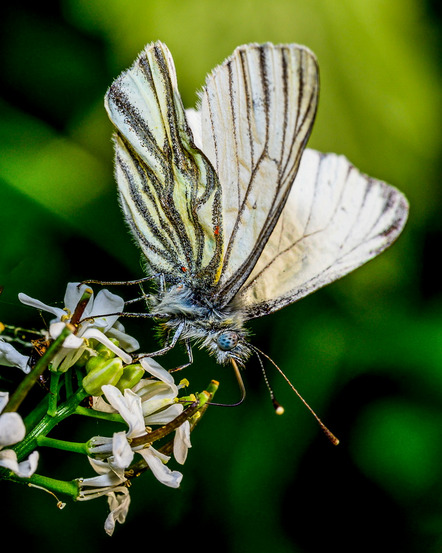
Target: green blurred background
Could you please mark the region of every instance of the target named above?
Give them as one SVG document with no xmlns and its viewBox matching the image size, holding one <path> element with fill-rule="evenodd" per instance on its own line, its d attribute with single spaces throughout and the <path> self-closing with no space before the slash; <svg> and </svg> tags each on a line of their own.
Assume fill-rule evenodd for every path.
<svg viewBox="0 0 442 553">
<path fill-rule="evenodd" d="M 410 218 L 404 233 L 390 250 L 346 278 L 277 313 L 251 324 L 255 343 L 276 360 L 328 426 L 342 439 L 338 448 L 329 444 L 306 409 L 270 366 L 267 374 L 286 413 L 275 417 L 258 364 L 252 358 L 244 375 L 249 393 L 244 404 L 235 409 L 212 408 L 195 433 L 180 490 L 166 489 L 147 474 L 131 488 L 132 502 L 127 522 L 107 538 L 102 527 L 108 510 L 105 500 L 69 504 L 60 512 L 49 494 L 1 482 L 2 513 L 0 525 L 3 544 L 30 546 L 36 551 L 94 551 L 103 547 L 184 548 L 235 552 L 318 553 L 333 547 L 342 552 L 439 553 L 442 549 L 442 290 L 439 263 L 442 234 L 441 154 L 442 150 L 441 101 L 442 22 L 437 0 L 227 0 L 223 2 L 188 0 L 69 0 L 2 7 L 0 23 L 0 210 L 0 285 L 5 286 L 0 301 L 0 320 L 6 323 L 42 327 L 38 313 L 18 303 L 17 292 L 23 291 L 46 302 L 60 305 L 67 282 L 85 279 L 131 279 L 142 275 L 138 251 L 129 237 L 118 208 L 112 172 L 111 126 L 103 107 L 103 95 L 113 79 L 128 66 L 146 43 L 159 38 L 169 46 L 176 62 L 180 89 L 186 106 L 192 106 L 208 72 L 240 44 L 253 41 L 294 42 L 306 44 L 318 55 L 321 73 L 320 106 L 309 146 L 346 155 L 360 170 L 398 186 L 410 199 Z M 217 400 L 232 403 L 239 394 L 233 375 L 200 352 L 187 374 L 193 389 L 202 389 L 212 377 L 222 382 Z M 65 479 L 92 475 L 86 462 L 70 456 L 56 462 Z M 148 322 L 131 320 L 127 327 L 140 338 L 144 352 L 155 347 Z M 66 438 L 87 440 L 97 427 L 68 425 L 59 431 Z M 163 362 L 170 367 L 185 354 L 177 350 Z M 54 470 L 43 451 L 40 472 Z"/>
</svg>

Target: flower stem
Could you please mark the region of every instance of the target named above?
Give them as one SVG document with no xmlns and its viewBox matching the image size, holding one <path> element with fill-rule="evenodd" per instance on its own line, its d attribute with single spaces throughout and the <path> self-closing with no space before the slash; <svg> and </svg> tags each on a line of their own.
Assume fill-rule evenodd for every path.
<svg viewBox="0 0 442 553">
<path fill-rule="evenodd" d="M 63 481 L 36 474 L 33 475 L 28 478 L 21 478 L 11 472 L 8 480 L 12 481 L 33 487 L 40 488 L 55 494 L 60 493 L 70 496 L 74 499 L 78 498 L 79 490 L 78 483 L 76 480 L 70 481 Z"/>
<path fill-rule="evenodd" d="M 50 386 L 50 390 L 48 398 L 48 406 L 47 415 L 54 416 L 56 412 L 58 397 L 58 387 L 61 373 L 51 371 Z"/>
<path fill-rule="evenodd" d="M 87 447 L 87 443 L 72 442 L 68 441 L 50 438 L 42 435 L 36 437 L 37 446 L 49 447 L 77 453 L 86 454 L 88 453 Z"/>
<path fill-rule="evenodd" d="M 76 414 L 93 418 L 105 420 L 113 422 L 125 423 L 123 417 L 118 413 L 109 413 L 98 411 L 84 407 L 78 406 L 75 411 L 75 415 Z"/>
<path fill-rule="evenodd" d="M 31 389 L 49 365 L 55 353 L 61 348 L 66 337 L 72 333 L 75 329 L 72 325 L 67 324 L 58 337 L 50 346 L 44 355 L 39 360 L 33 369 L 28 373 L 15 390 L 4 410 L 4 412 L 12 412 L 17 410 Z"/>
<path fill-rule="evenodd" d="M 47 414 L 38 422 L 34 428 L 32 428 L 23 441 L 19 443 L 13 448 L 16 452 L 18 459 L 21 460 L 37 447 L 39 438 L 45 436 L 59 423 L 70 415 L 74 414 L 77 407 L 82 400 L 87 397 L 87 393 L 83 389 L 79 389 L 75 394 L 64 403 L 57 408 L 54 416 Z"/>
</svg>

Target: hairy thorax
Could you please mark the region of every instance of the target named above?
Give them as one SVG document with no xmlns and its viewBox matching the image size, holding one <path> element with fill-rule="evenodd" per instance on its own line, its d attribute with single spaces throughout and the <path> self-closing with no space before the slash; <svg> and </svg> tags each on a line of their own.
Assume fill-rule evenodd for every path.
<svg viewBox="0 0 442 553">
<path fill-rule="evenodd" d="M 228 307 L 221 310 L 207 300 L 207 294 L 199 293 L 183 283 L 168 287 L 165 291 L 153 297 L 151 303 L 151 312 L 159 323 L 159 330 L 166 338 L 178 332 L 180 341 L 193 341 L 216 357 L 218 363 L 226 364 L 232 358 L 242 365 L 252 353 L 247 341 L 248 331 L 243 328 L 243 318 L 239 310 L 233 310 Z"/>
</svg>

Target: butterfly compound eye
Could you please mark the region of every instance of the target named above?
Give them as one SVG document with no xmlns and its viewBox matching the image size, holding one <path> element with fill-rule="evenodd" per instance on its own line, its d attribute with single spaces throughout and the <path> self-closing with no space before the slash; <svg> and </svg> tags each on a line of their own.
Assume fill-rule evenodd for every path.
<svg viewBox="0 0 442 553">
<path fill-rule="evenodd" d="M 233 331 L 227 331 L 220 333 L 216 340 L 217 345 L 221 350 L 226 351 L 232 350 L 237 344 L 239 338 L 237 333 Z"/>
</svg>

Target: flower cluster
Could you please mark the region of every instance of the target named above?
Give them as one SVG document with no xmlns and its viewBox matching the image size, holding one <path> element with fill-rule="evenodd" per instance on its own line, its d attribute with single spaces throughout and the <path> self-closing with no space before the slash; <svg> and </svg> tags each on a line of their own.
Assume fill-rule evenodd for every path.
<svg viewBox="0 0 442 553">
<path fill-rule="evenodd" d="M 18 296 L 22 303 L 53 315 L 47 330 L 41 333 L 42 341 L 48 346 L 45 354 L 36 362 L 13 346 L 10 340 L 0 338 L 0 365 L 20 368 L 25 374 L 23 381 L 11 395 L 7 392 L 0 393 L 0 477 L 11 480 L 26 479 L 37 486 L 41 480 L 36 473 L 38 458 L 37 446 L 54 447 L 86 455 L 96 476 L 76 479 L 68 482 L 46 479 L 44 487 L 52 493 L 67 493 L 77 500 L 83 501 L 107 496 L 110 512 L 105 523 L 105 531 L 112 536 L 116 522 L 124 522 L 130 504 L 129 487 L 131 479 L 148 470 L 163 484 L 176 489 L 184 476 L 181 472 L 169 468 L 168 463 L 172 457 L 180 464 L 184 464 L 191 444 L 190 433 L 196 421 L 204 411 L 208 401 L 216 389 L 216 383 L 212 385 L 211 391 L 179 397 L 180 392 L 189 384 L 186 379 L 176 384 L 171 374 L 150 357 L 139 353 L 135 361 L 131 354 L 139 349 L 139 342 L 127 333 L 118 319 L 124 308 L 124 299 L 104 289 L 95 296 L 86 284 L 69 283 L 67 287 L 63 309 L 47 305 L 24 294 Z M 91 416 L 101 420 L 110 420 L 124 425 L 124 429 L 109 436 L 95 435 L 83 444 L 48 437 L 52 428 L 72 414 Z M 45 371 L 49 374 L 49 390 L 46 410 L 35 409 L 26 416 L 26 427 L 17 410 L 31 388 Z M 74 376 L 79 385 L 73 386 Z"/>
<path fill-rule="evenodd" d="M 153 360 L 143 357 L 141 364 L 155 379 L 143 379 L 132 389 L 126 388 L 122 393 L 118 387 L 111 385 L 103 385 L 102 390 L 107 402 L 101 397 L 94 398 L 93 409 L 109 413 L 118 413 L 124 420 L 128 427 L 127 431 L 115 432 L 111 438 L 98 436 L 91 438 L 88 443 L 89 461 L 99 476 L 79 480 L 80 487 L 79 500 L 88 500 L 104 495 L 108 496 L 111 511 L 105 523 L 105 529 L 109 534 L 113 532 L 115 521 L 123 522 L 129 506 L 129 493 L 124 484 L 127 480 L 126 472 L 136 453 L 141 456 L 156 478 L 165 485 L 174 488 L 179 486 L 183 476 L 181 472 L 170 470 L 166 464 L 171 458 L 156 449 L 149 443 L 132 445 L 133 439 L 145 436 L 149 441 L 149 433 L 145 430 L 155 425 L 167 426 L 183 412 L 183 405 L 176 402 L 179 386 L 175 386 L 172 376 Z M 185 420 L 175 431 L 173 443 L 174 458 L 181 464 L 185 462 L 190 445 L 190 420 Z"/>
<path fill-rule="evenodd" d="M 73 323 L 76 327 L 76 332 L 63 342 L 63 346 L 51 362 L 52 370 L 63 372 L 67 370 L 76 363 L 88 346 L 88 340 L 95 339 L 117 355 L 126 363 L 131 363 L 132 359 L 129 353 L 137 350 L 139 345 L 136 339 L 126 334 L 123 327 L 118 321 L 119 314 L 124 310 L 124 299 L 104 289 L 100 291 L 94 299 L 92 290 L 85 284 L 69 283 L 66 290 L 63 309 L 47 305 L 22 293 L 19 294 L 19 300 L 24 304 L 53 314 L 55 318 L 51 320 L 48 334 L 51 339 L 57 338 L 67 323 Z M 119 341 L 124 350 L 116 346 L 111 337 Z M 89 350 L 92 356 L 94 351 Z"/>
<path fill-rule="evenodd" d="M 17 412 L 10 412 L 2 413 L 8 402 L 9 394 L 6 392 L 0 392 L 0 466 L 8 469 L 18 476 L 26 479 L 36 471 L 39 455 L 37 451 L 32 452 L 27 460 L 18 463 L 16 452 L 11 449 L 3 449 L 7 446 L 13 445 L 21 441 L 25 437 L 26 431 L 25 426 L 21 417 Z"/>
</svg>

